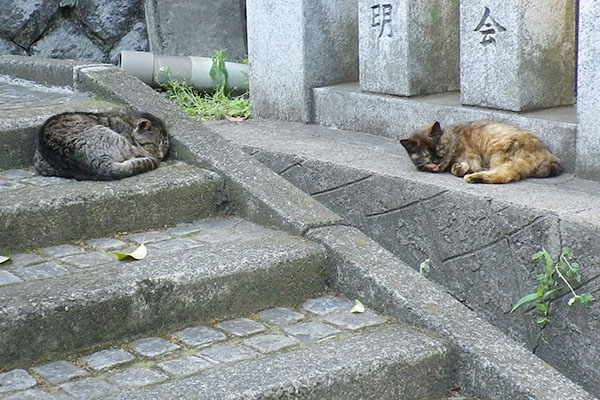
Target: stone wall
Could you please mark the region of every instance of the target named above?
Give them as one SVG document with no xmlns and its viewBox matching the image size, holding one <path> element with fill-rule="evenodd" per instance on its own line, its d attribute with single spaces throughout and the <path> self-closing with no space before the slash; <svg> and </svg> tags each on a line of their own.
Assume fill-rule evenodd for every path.
<svg viewBox="0 0 600 400">
<path fill-rule="evenodd" d="M 26 55 L 64 59 L 76 59 L 84 61 L 116 63 L 120 50 L 148 51 L 148 41 L 142 0 L 4 0 L 0 17 L 0 54 Z"/>
</svg>

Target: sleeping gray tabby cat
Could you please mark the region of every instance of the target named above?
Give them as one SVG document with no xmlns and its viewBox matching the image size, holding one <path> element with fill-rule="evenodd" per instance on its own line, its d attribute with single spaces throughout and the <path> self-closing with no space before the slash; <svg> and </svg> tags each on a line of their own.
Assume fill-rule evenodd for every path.
<svg viewBox="0 0 600 400">
<path fill-rule="evenodd" d="M 53 116 L 44 123 L 38 137 L 37 147 L 34 159 L 34 166 L 41 175 L 66 177 L 81 180 L 115 180 L 152 170 L 159 166 L 159 161 L 165 157 L 169 147 L 169 139 L 164 123 L 158 118 L 148 113 L 132 112 L 98 113 L 68 112 Z"/>
</svg>

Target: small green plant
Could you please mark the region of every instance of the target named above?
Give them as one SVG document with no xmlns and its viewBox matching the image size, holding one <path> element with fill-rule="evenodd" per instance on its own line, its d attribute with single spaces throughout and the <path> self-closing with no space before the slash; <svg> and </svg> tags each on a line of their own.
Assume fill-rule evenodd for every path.
<svg viewBox="0 0 600 400">
<path fill-rule="evenodd" d="M 558 259 L 554 259 L 550 253 L 545 249 L 535 254 L 532 258 L 534 261 L 543 260 L 544 264 L 544 271 L 535 277 L 539 284 L 537 291 L 523 296 L 514 306 L 511 311 L 512 313 L 525 304 L 532 303 L 536 310 L 538 315 L 536 319 L 536 323 L 543 327 L 550 322 L 550 311 L 551 301 L 561 295 L 567 287 L 572 297 L 568 300 L 569 307 L 578 302 L 588 306 L 596 300 L 590 293 L 584 293 L 580 295 L 575 292 L 573 281 L 579 284 L 581 283 L 580 265 L 575 260 L 574 252 L 569 248 L 563 248 Z"/>
<path fill-rule="evenodd" d="M 213 57 L 213 62 L 209 74 L 215 85 L 215 89 L 213 93 L 200 92 L 187 83 L 171 79 L 169 68 L 165 68 L 162 72 L 167 74 L 167 82 L 160 85 L 160 89 L 166 93 L 168 97 L 176 101 L 181 108 L 187 113 L 202 121 L 225 119 L 236 121 L 240 121 L 249 118 L 251 114 L 251 106 L 249 101 L 247 92 L 237 96 L 232 95 L 233 88 L 229 84 L 228 74 L 225 65 L 226 57 L 224 51 L 216 51 Z"/>
</svg>

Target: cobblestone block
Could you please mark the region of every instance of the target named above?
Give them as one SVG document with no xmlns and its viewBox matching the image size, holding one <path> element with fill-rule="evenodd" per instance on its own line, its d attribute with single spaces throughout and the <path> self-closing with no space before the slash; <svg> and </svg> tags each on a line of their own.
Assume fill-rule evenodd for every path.
<svg viewBox="0 0 600 400">
<path fill-rule="evenodd" d="M 0 270 L 0 286 L 5 285 L 22 282 L 22 280 L 8 271 Z"/>
<path fill-rule="evenodd" d="M 352 313 L 343 311 L 345 312 L 337 312 L 329 314 L 324 317 L 324 320 L 337 326 L 343 329 L 355 330 L 384 323 L 387 320 L 371 311 L 367 311 L 363 313 Z"/>
<path fill-rule="evenodd" d="M 322 315 L 330 313 L 336 311 L 349 311 L 353 308 L 353 303 L 348 300 L 338 297 L 330 295 L 326 295 L 318 298 L 308 300 L 302 304 L 303 308 L 308 311 L 315 314 Z"/>
<path fill-rule="evenodd" d="M 213 363 L 204 359 L 194 356 L 187 356 L 178 358 L 163 362 L 157 364 L 162 370 L 171 375 L 179 377 L 191 375 L 210 367 Z"/>
<path fill-rule="evenodd" d="M 46 263 L 36 264 L 31 266 L 18 268 L 15 272 L 17 275 L 26 280 L 30 280 L 43 279 L 66 275 L 69 273 L 68 269 L 56 263 L 52 262 L 44 262 Z"/>
<path fill-rule="evenodd" d="M 151 337 L 138 340 L 131 343 L 129 345 L 134 351 L 143 356 L 150 357 L 154 357 L 172 352 L 180 348 L 180 346 L 173 343 L 167 340 L 161 338 L 155 337 Z"/>
<path fill-rule="evenodd" d="M 25 371 L 20 369 L 16 369 L 5 373 L 0 373 L 0 393 L 5 393 L 18 390 L 22 390 L 30 388 L 37 384 L 36 380 L 29 374 Z"/>
<path fill-rule="evenodd" d="M 265 310 L 257 313 L 258 316 L 269 324 L 277 326 L 286 326 L 295 323 L 304 319 L 305 317 L 303 314 L 286 308 L 279 307 Z"/>
<path fill-rule="evenodd" d="M 88 268 L 93 266 L 100 265 L 108 263 L 117 259 L 116 257 L 97 252 L 86 252 L 88 253 L 74 255 L 61 258 L 61 260 L 74 265 L 79 268 Z"/>
<path fill-rule="evenodd" d="M 135 357 L 134 355 L 122 349 L 113 349 L 109 350 L 103 350 L 81 358 L 81 360 L 94 370 L 104 370 L 132 361 Z"/>
<path fill-rule="evenodd" d="M 125 238 L 129 240 L 133 241 L 137 243 L 143 243 L 147 244 L 161 241 L 170 239 L 172 237 L 168 233 L 160 231 L 148 231 L 144 232 L 126 235 Z"/>
<path fill-rule="evenodd" d="M 202 346 L 206 346 L 215 342 L 225 340 L 227 336 L 223 333 L 208 327 L 204 326 L 198 326 L 196 327 L 192 327 L 181 330 L 174 333 L 173 336 L 190 346 L 198 347 Z"/>
<path fill-rule="evenodd" d="M 239 361 L 249 359 L 256 357 L 258 353 L 251 349 L 244 346 L 238 345 L 224 344 L 212 347 L 199 353 L 201 356 L 213 361 L 224 363 L 236 362 Z"/>
<path fill-rule="evenodd" d="M 114 238 L 99 238 L 97 239 L 93 239 L 86 241 L 87 244 L 101 250 L 107 251 L 119 249 L 126 247 L 127 243 L 121 240 Z"/>
<path fill-rule="evenodd" d="M 63 384 L 60 386 L 64 391 L 78 399 L 96 399 L 105 396 L 115 394 L 120 390 L 102 379 L 94 378 L 89 378 Z"/>
<path fill-rule="evenodd" d="M 59 258 L 77 254 L 81 254 L 86 251 L 82 247 L 66 244 L 65 245 L 61 245 L 49 247 L 44 248 L 40 249 L 40 252 L 50 257 Z"/>
<path fill-rule="evenodd" d="M 36 389 L 33 389 L 22 392 L 18 392 L 4 398 L 2 400 L 58 400 L 58 398 L 48 393 Z"/>
<path fill-rule="evenodd" d="M 294 337 L 303 342 L 311 342 L 324 340 L 332 337 L 342 331 L 332 326 L 318 322 L 309 322 L 288 327 L 284 329 L 284 332 Z"/>
<path fill-rule="evenodd" d="M 262 353 L 269 353 L 278 351 L 285 348 L 293 346 L 301 342 L 296 338 L 283 335 L 271 334 L 267 334 L 265 335 L 260 335 L 244 340 L 244 344 Z"/>
<path fill-rule="evenodd" d="M 141 387 L 162 382 L 168 379 L 168 377 L 162 373 L 148 368 L 132 368 L 116 374 L 109 378 L 108 379 L 109 382 L 117 385 L 123 388 L 132 388 Z"/>
<path fill-rule="evenodd" d="M 17 254 L 14 254 L 10 256 L 12 263 L 11 265 L 19 267 L 22 266 L 26 266 L 45 261 L 43 258 L 38 255 L 29 253 L 21 253 Z"/>
<path fill-rule="evenodd" d="M 52 362 L 36 367 L 32 368 L 35 372 L 47 380 L 52 383 L 62 383 L 70 380 L 74 378 L 88 375 L 88 372 L 78 367 L 72 363 L 64 360 Z"/>
<path fill-rule="evenodd" d="M 197 242 L 192 240 L 183 238 L 178 239 L 174 239 L 157 242 L 151 244 L 147 246 L 149 250 L 164 252 L 174 252 L 186 250 L 192 248 L 200 246 Z"/>
<path fill-rule="evenodd" d="M 238 319 L 225 321 L 218 324 L 216 326 L 230 334 L 241 337 L 248 336 L 257 333 L 265 331 L 266 327 L 260 323 L 247 318 L 240 318 Z"/>
</svg>

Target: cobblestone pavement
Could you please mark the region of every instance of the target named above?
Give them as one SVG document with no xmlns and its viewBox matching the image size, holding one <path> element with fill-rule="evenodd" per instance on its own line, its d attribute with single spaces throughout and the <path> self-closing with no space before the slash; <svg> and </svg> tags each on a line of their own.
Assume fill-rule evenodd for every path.
<svg viewBox="0 0 600 400">
<path fill-rule="evenodd" d="M 146 337 L 125 343 L 115 343 L 111 346 L 88 353 L 70 355 L 64 359 L 0 373 L 0 399 L 94 399 L 137 388 L 144 387 L 196 374 L 221 364 L 233 363 L 243 360 L 262 357 L 309 346 L 315 346 L 324 341 L 361 334 L 365 329 L 374 329 L 394 322 L 368 309 L 363 313 L 350 313 L 354 303 L 349 300 L 331 294 L 308 300 L 296 308 L 271 308 L 245 317 L 198 326 L 189 326 L 175 331 L 165 332 L 158 336 Z"/>
</svg>

